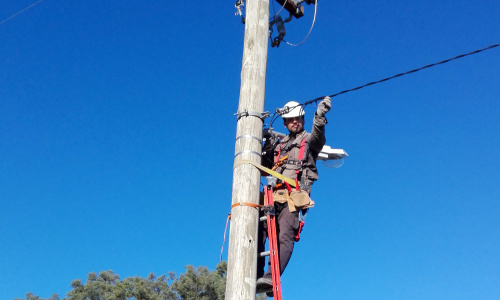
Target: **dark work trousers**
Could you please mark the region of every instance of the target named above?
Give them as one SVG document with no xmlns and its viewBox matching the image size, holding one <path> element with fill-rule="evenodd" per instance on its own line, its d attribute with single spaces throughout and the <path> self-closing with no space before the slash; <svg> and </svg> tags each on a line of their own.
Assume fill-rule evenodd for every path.
<svg viewBox="0 0 500 300">
<path fill-rule="evenodd" d="M 277 239 L 280 268 L 280 273 L 283 274 L 292 254 L 295 240 L 294 239 L 299 227 L 298 212 L 290 212 L 287 203 L 282 204 L 275 202 L 276 220 L 277 220 L 276 225 Z M 265 251 L 265 245 L 267 237 L 267 222 L 265 221 L 259 223 L 259 227 L 258 252 L 260 253 Z M 267 271 L 264 275 L 265 257 L 259 257 L 257 264 L 257 278 L 263 277 L 272 277 L 270 263 Z"/>
</svg>

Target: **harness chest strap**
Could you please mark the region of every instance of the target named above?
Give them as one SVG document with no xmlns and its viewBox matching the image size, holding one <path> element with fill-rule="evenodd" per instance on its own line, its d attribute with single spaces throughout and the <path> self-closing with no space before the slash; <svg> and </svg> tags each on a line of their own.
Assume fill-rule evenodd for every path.
<svg viewBox="0 0 500 300">
<path fill-rule="evenodd" d="M 305 142 L 306 138 L 304 138 L 301 143 L 300 149 L 299 151 L 298 160 L 300 164 L 295 172 L 296 175 L 295 180 L 296 186 L 296 190 L 298 191 L 300 190 L 299 187 L 298 177 L 300 173 L 302 170 L 303 159 L 305 150 Z"/>
<path fill-rule="evenodd" d="M 304 138 L 301 143 L 300 150 L 299 149 L 299 154 L 298 158 L 299 162 L 302 162 L 304 156 L 305 148 L 305 144 L 306 138 Z M 299 172 L 299 170 L 297 170 L 296 173 L 297 175 Z"/>
<path fill-rule="evenodd" d="M 279 148 L 278 146 L 278 152 L 275 158 L 274 162 L 275 164 L 279 162 L 279 159 L 281 151 L 281 144 Z"/>
<path fill-rule="evenodd" d="M 306 138 L 305 136 L 302 140 L 300 147 L 297 165 L 300 167 L 296 170 L 296 174 L 299 174 L 301 170 L 302 162 L 304 157 L 305 149 L 305 144 Z M 278 152 L 276 156 L 274 161 L 275 165 L 281 162 L 282 163 L 286 163 L 286 161 L 288 157 L 288 155 L 281 159 L 280 158 L 281 151 L 281 147 L 282 146 L 278 147 Z M 273 170 L 275 169 L 273 166 Z"/>
</svg>

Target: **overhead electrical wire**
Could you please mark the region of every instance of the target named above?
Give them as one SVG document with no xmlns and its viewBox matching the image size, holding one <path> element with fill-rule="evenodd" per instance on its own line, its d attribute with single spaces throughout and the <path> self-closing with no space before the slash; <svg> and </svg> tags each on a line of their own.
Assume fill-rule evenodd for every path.
<svg viewBox="0 0 500 300">
<path fill-rule="evenodd" d="M 464 54 L 459 55 L 439 62 L 434 63 L 415 69 L 401 73 L 379 80 L 375 81 L 353 88 L 342 91 L 328 96 L 331 98 L 344 94 L 351 92 L 373 85 L 381 83 L 386 81 L 413 73 L 425 69 L 429 68 L 449 62 L 458 59 L 468 56 L 472 55 L 488 50 L 498 47 L 500 44 L 495 44 L 490 46 Z M 310 104 L 315 103 L 320 100 L 325 99 L 323 98 L 327 96 L 323 96 L 307 101 L 299 105 L 304 107 Z M 288 109 L 292 109 L 295 107 L 291 107 Z M 276 113 L 279 114 L 278 110 Z"/>
<path fill-rule="evenodd" d="M 284 8 L 287 2 L 285 0 L 279 11 L 278 12 L 278 13 L 275 12 L 274 1 L 272 3 L 273 8 L 274 16 L 269 19 L 274 20 L 275 17 L 281 13 L 281 12 Z"/>
<path fill-rule="evenodd" d="M 23 9 L 12 15 L 4 20 L 0 22 L 0 26 L 1 25 L 13 18 L 29 9 L 43 1 L 44 0 L 38 0 L 27 7 Z"/>
</svg>

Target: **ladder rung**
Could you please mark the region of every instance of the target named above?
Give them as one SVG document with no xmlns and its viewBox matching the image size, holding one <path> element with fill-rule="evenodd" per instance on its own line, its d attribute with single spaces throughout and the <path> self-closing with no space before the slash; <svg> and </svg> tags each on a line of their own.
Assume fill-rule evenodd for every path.
<svg viewBox="0 0 500 300">
<path fill-rule="evenodd" d="M 270 255 L 270 251 L 265 251 L 260 253 L 259 252 L 259 257 L 263 257 L 268 256 Z"/>
</svg>

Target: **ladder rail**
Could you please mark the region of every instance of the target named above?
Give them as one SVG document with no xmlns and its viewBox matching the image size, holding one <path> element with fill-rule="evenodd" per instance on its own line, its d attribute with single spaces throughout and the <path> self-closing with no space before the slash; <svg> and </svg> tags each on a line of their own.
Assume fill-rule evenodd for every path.
<svg viewBox="0 0 500 300">
<path fill-rule="evenodd" d="M 272 273 L 273 291 L 274 298 L 278 300 L 282 300 L 281 287 L 281 281 L 278 249 L 276 227 L 276 216 L 273 214 L 268 214 L 267 217 L 268 234 L 270 259 Z M 264 187 L 264 204 L 270 206 L 274 206 L 273 194 L 273 190 L 271 186 Z"/>
</svg>

